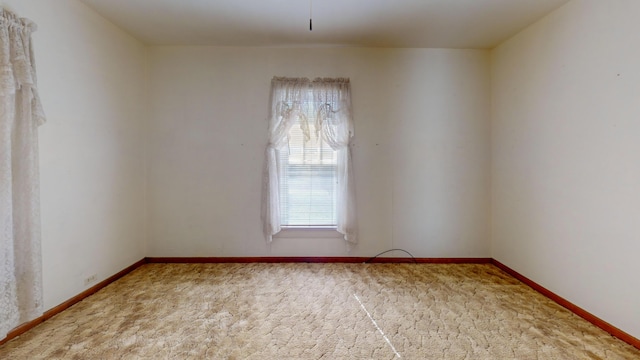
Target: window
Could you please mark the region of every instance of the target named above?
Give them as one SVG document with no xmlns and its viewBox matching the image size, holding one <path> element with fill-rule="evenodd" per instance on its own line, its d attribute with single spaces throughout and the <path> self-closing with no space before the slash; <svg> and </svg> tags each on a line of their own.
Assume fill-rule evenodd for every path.
<svg viewBox="0 0 640 360">
<path fill-rule="evenodd" d="M 356 243 L 355 194 L 350 144 L 354 131 L 351 113 L 350 84 L 349 79 L 318 79 L 311 81 L 305 78 L 274 78 L 272 82 L 268 137 L 269 141 L 265 155 L 262 213 L 265 236 L 269 242 L 284 227 L 309 228 L 335 228 L 350 243 Z"/>
<path fill-rule="evenodd" d="M 281 226 L 286 227 L 336 227 L 336 177 L 337 153 L 322 138 L 321 134 L 311 131 L 307 140 L 301 124 L 294 124 L 288 132 L 288 148 L 279 151 L 280 169 L 280 188 Z M 313 115 L 307 112 L 306 119 L 311 120 Z"/>
</svg>

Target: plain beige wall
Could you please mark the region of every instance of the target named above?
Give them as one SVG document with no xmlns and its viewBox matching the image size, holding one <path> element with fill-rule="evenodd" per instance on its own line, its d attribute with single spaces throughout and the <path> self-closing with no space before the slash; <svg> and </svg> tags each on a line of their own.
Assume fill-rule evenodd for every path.
<svg viewBox="0 0 640 360">
<path fill-rule="evenodd" d="M 150 256 L 371 256 L 394 247 L 403 248 L 420 257 L 489 257 L 489 52 L 481 50 L 322 48 L 152 47 L 150 54 L 150 112 L 148 162 Z M 349 254 L 340 238 L 279 238 L 268 248 L 261 232 L 260 209 L 263 157 L 267 136 L 267 115 L 271 77 L 275 76 L 350 77 L 352 84 L 356 132 L 354 154 L 359 226 L 359 243 Z"/>
<path fill-rule="evenodd" d="M 493 98 L 492 131 L 493 238 L 492 256 L 559 295 L 636 337 L 640 337 L 640 260 L 640 92 L 640 2 L 636 0 L 577 0 L 569 3 L 500 46 L 492 52 L 492 94 Z"/>
<path fill-rule="evenodd" d="M 44 304 L 45 310 L 55 306 L 128 266 L 145 256 L 144 211 L 144 142 L 146 50 L 143 45 L 105 20 L 83 4 L 75 0 L 4 0 L 6 6 L 21 16 L 33 20 L 39 27 L 33 35 L 40 92 L 48 122 L 40 128 L 41 203 Z M 96 280 L 85 285 L 85 279 L 96 274 Z"/>
</svg>

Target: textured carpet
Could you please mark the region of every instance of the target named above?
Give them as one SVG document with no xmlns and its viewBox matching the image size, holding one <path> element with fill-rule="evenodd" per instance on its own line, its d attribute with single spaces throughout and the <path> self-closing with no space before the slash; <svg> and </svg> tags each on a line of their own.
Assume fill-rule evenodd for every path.
<svg viewBox="0 0 640 360">
<path fill-rule="evenodd" d="M 640 351 L 600 330 L 491 265 L 461 264 L 147 264 L 53 318 L 0 347 L 0 359 L 395 359 L 640 359 Z"/>
</svg>

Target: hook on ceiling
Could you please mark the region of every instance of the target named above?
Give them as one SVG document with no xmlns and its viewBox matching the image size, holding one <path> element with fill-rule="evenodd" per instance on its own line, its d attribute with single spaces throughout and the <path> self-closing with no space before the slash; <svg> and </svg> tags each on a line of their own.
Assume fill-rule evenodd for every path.
<svg viewBox="0 0 640 360">
<path fill-rule="evenodd" d="M 309 13 L 310 14 L 309 17 L 310 18 L 309 21 L 309 30 L 312 31 L 312 0 L 310 0 Z"/>
</svg>

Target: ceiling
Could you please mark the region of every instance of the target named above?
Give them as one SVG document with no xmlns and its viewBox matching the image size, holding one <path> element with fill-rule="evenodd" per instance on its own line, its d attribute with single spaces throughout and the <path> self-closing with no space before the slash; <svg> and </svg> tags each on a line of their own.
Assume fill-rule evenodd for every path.
<svg viewBox="0 0 640 360">
<path fill-rule="evenodd" d="M 81 0 L 99 13 L 143 42 L 153 45 L 277 46 L 349 46 L 382 47 L 440 48 L 492 48 L 545 15 L 563 5 L 567 0 L 204 0 Z M 312 10 L 313 31 L 309 30 L 310 6 Z"/>
</svg>

